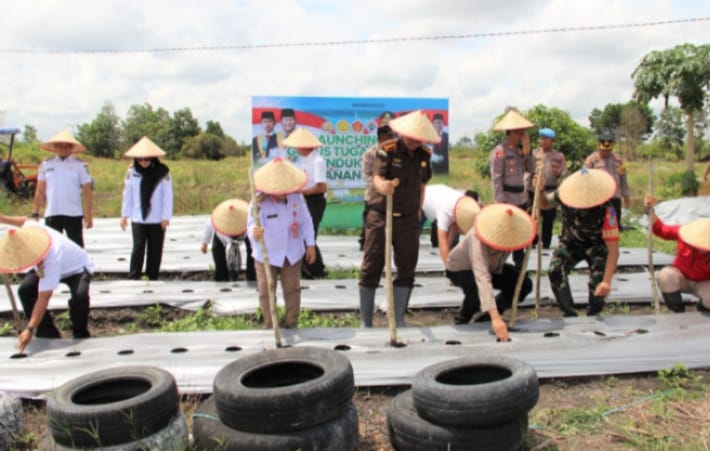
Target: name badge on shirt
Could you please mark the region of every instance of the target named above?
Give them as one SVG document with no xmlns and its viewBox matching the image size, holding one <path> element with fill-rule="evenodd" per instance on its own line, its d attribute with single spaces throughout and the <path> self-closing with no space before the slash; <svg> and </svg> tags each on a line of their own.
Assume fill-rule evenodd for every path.
<svg viewBox="0 0 710 451">
<path fill-rule="evenodd" d="M 52 167 L 49 168 L 46 168 L 46 172 L 52 172 L 56 169 Z"/>
<path fill-rule="evenodd" d="M 278 217 L 278 214 L 271 214 L 266 216 L 267 219 L 272 219 Z"/>
</svg>

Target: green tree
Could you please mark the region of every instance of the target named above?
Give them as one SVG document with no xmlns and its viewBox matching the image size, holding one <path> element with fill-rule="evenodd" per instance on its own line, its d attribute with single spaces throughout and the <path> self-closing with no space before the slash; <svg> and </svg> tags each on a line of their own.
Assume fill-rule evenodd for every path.
<svg viewBox="0 0 710 451">
<path fill-rule="evenodd" d="M 656 127 L 656 139 L 662 148 L 666 151 L 680 156 L 686 132 L 683 123 L 683 113 L 681 109 L 674 106 L 670 105 L 661 111 Z"/>
<path fill-rule="evenodd" d="M 23 136 L 23 140 L 28 143 L 34 143 L 38 142 L 38 136 L 36 127 L 33 126 L 27 123 L 24 127 Z"/>
<path fill-rule="evenodd" d="M 130 107 L 126 118 L 123 123 L 123 134 L 124 139 L 122 148 L 127 149 L 137 142 L 143 136 L 147 136 L 160 147 L 167 152 L 170 141 L 170 130 L 171 120 L 169 112 L 161 107 L 154 110 L 152 106 L 147 102 L 141 105 L 136 104 Z"/>
<path fill-rule="evenodd" d="M 226 156 L 225 145 L 225 140 L 209 133 L 202 133 L 188 139 L 182 149 L 182 156 L 188 158 L 199 159 L 220 160 Z"/>
<path fill-rule="evenodd" d="M 687 148 L 686 155 L 686 173 L 692 173 L 695 159 L 694 114 L 703 109 L 710 87 L 710 44 L 698 46 L 686 43 L 667 50 L 653 51 L 645 55 L 639 65 L 631 75 L 635 87 L 634 98 L 640 102 L 645 103 L 655 98 L 662 97 L 666 107 L 670 97 L 676 97 L 686 117 Z"/>
<path fill-rule="evenodd" d="M 169 125 L 169 139 L 164 150 L 171 156 L 177 155 L 182 149 L 187 140 L 200 134 L 201 130 L 198 120 L 194 116 L 189 108 L 184 108 L 174 112 Z"/>
<path fill-rule="evenodd" d="M 216 136 L 221 138 L 225 138 L 225 134 L 219 121 L 215 121 L 209 120 L 206 123 L 206 133 L 208 133 Z"/>
<path fill-rule="evenodd" d="M 116 113 L 114 106 L 110 101 L 106 101 L 97 115 L 92 122 L 79 125 L 77 135 L 77 139 L 84 144 L 90 154 L 101 157 L 114 157 L 116 152 L 120 149 L 121 141 L 121 132 L 120 119 Z"/>
<path fill-rule="evenodd" d="M 595 107 L 588 118 L 591 127 L 597 135 L 603 132 L 609 132 L 620 138 L 627 133 L 623 128 L 623 124 L 622 117 L 625 110 L 629 114 L 633 114 L 638 117 L 635 113 L 629 113 L 629 109 L 638 109 L 640 114 L 644 117 L 646 125 L 643 134 L 651 134 L 655 120 L 655 116 L 649 106 L 645 103 L 641 103 L 631 100 L 625 104 L 617 103 L 611 103 L 606 105 L 602 111 Z"/>
</svg>

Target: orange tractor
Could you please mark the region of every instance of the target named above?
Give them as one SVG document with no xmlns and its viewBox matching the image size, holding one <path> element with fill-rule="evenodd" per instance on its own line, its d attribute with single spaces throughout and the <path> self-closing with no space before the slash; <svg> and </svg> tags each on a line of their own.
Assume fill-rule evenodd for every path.
<svg viewBox="0 0 710 451">
<path fill-rule="evenodd" d="M 9 141 L 7 159 L 0 157 L 0 188 L 8 192 L 24 198 L 28 198 L 33 196 L 36 189 L 38 165 L 30 164 L 21 164 L 13 159 L 13 151 L 15 135 L 20 133 L 20 130 L 16 128 L 0 128 L 0 137 L 10 135 Z"/>
</svg>

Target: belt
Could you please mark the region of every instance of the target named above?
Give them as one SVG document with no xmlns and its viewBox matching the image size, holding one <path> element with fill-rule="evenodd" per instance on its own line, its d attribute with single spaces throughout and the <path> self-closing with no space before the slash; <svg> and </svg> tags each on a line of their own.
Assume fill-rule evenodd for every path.
<svg viewBox="0 0 710 451">
<path fill-rule="evenodd" d="M 524 186 L 512 186 L 504 184 L 503 185 L 503 191 L 515 193 L 523 193 L 524 191 Z"/>
<path fill-rule="evenodd" d="M 552 191 L 556 189 L 557 189 L 557 185 L 545 185 L 544 187 L 544 191 Z"/>
</svg>

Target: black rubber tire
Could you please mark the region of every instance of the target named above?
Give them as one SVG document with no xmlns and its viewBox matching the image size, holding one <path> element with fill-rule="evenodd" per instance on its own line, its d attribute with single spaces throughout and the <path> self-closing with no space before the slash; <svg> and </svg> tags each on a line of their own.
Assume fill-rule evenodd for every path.
<svg viewBox="0 0 710 451">
<path fill-rule="evenodd" d="M 214 396 L 200 403 L 193 417 L 193 449 L 209 451 L 216 450 L 224 451 L 239 450 L 264 451 L 301 450 L 318 450 L 349 451 L 357 449 L 359 436 L 357 411 L 352 402 L 348 403 L 344 411 L 338 416 L 320 425 L 298 431 L 267 434 L 262 434 L 237 430 L 226 425 L 218 419 Z"/>
<path fill-rule="evenodd" d="M 0 392 L 0 449 L 13 449 L 13 445 L 19 437 L 24 424 L 24 415 L 21 400 L 4 392 Z"/>
<path fill-rule="evenodd" d="M 168 371 L 155 367 L 136 367 L 113 368 L 88 374 L 69 381 L 58 388 L 49 397 L 47 403 L 47 415 L 52 436 L 59 445 L 73 447 L 105 447 L 139 440 L 164 429 L 177 414 L 179 409 L 178 391 L 174 378 Z"/>
<path fill-rule="evenodd" d="M 312 347 L 294 347 L 271 350 L 246 356 L 227 365 L 218 372 L 214 379 L 213 390 L 217 411 L 222 422 L 230 427 L 244 431 L 260 433 L 289 432 L 308 428 L 328 421 L 340 415 L 350 403 L 355 390 L 353 370 L 349 360 L 337 351 Z"/>
<path fill-rule="evenodd" d="M 539 397 L 539 388 L 537 375 L 533 367 L 524 361 L 501 356 L 478 356 L 451 360 L 438 363 L 425 368 L 415 375 L 412 386 L 414 403 L 419 416 L 432 422 L 454 426 L 487 426 L 505 423 L 526 415 L 535 405 Z"/>
<path fill-rule="evenodd" d="M 485 450 L 498 451 L 519 449 L 522 445 L 527 431 L 528 423 L 527 415 L 506 423 L 485 427 L 459 427 L 434 424 L 418 416 L 412 397 L 412 391 L 408 390 L 395 397 L 390 403 L 387 415 L 387 420 L 390 440 L 395 449 L 402 451 L 426 451 Z"/>
</svg>

